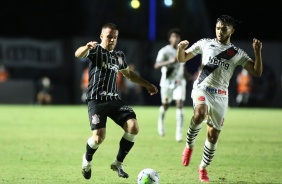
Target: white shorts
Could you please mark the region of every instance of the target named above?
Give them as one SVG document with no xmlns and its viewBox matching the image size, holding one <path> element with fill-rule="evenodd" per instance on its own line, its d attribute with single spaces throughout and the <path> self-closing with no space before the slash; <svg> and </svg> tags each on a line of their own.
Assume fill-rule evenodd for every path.
<svg viewBox="0 0 282 184">
<path fill-rule="evenodd" d="M 176 82 L 178 81 L 166 81 L 166 84 L 161 86 L 161 100 L 163 104 L 167 102 L 171 104 L 172 100 L 180 100 L 185 101 L 186 97 L 186 81 L 184 78 L 183 80 Z M 167 101 L 166 100 L 167 98 Z"/>
<path fill-rule="evenodd" d="M 226 112 L 228 108 L 228 93 L 223 90 L 213 88 L 205 87 L 199 87 L 201 88 L 194 89 L 192 90 L 191 97 L 193 101 L 193 104 L 194 110 L 197 105 L 202 104 L 206 104 L 208 107 L 208 115 L 204 121 L 204 122 L 212 125 L 215 129 L 220 130 L 221 130 L 224 123 Z"/>
</svg>

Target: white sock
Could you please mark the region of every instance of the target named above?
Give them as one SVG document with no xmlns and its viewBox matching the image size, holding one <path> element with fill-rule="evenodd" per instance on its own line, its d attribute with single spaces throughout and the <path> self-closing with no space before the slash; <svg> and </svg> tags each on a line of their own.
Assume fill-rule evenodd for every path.
<svg viewBox="0 0 282 184">
<path fill-rule="evenodd" d="M 97 149 L 99 146 L 99 144 L 96 144 L 94 141 L 93 137 L 90 137 L 87 142 L 89 146 L 93 149 Z"/>
<path fill-rule="evenodd" d="M 178 135 L 182 137 L 182 131 L 184 119 L 184 113 L 182 108 L 180 109 L 181 108 L 177 108 L 176 111 L 176 136 Z M 178 138 L 180 138 L 179 136 Z"/>
<path fill-rule="evenodd" d="M 160 106 L 159 111 L 158 126 L 158 131 L 160 135 L 164 135 L 165 133 L 165 129 L 164 124 L 165 114 L 166 112 L 163 106 Z"/>
</svg>

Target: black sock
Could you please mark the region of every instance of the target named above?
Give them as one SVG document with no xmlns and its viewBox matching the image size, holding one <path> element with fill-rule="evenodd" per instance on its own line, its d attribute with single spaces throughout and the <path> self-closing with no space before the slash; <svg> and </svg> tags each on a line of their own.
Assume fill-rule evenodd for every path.
<svg viewBox="0 0 282 184">
<path fill-rule="evenodd" d="M 123 162 L 124 159 L 129 152 L 132 147 L 133 147 L 134 144 L 135 143 L 127 140 L 123 137 L 122 138 L 120 141 L 120 146 L 117 157 L 117 161 L 122 162 Z"/>
<path fill-rule="evenodd" d="M 96 151 L 98 148 L 96 149 L 91 148 L 87 143 L 86 148 L 86 160 L 88 161 L 92 161 L 93 156 Z"/>
</svg>

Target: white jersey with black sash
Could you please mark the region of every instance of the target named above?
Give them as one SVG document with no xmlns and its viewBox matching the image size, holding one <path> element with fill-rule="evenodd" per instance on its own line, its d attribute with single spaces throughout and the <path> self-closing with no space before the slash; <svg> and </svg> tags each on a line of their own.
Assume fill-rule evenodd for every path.
<svg viewBox="0 0 282 184">
<path fill-rule="evenodd" d="M 94 49 L 90 50 L 85 57 L 89 58 L 89 83 L 86 98 L 87 101 L 91 100 L 106 101 L 116 100 L 120 98 L 118 91 L 117 82 L 117 74 L 119 70 L 126 69 L 128 66 L 126 60 L 125 54 L 121 51 L 109 51 L 105 49 L 100 45 L 96 45 L 98 46 Z"/>
<path fill-rule="evenodd" d="M 160 86 L 162 87 L 166 87 L 170 86 L 171 82 L 178 81 L 180 81 L 184 79 L 184 68 L 185 63 L 182 63 L 177 62 L 164 66 L 161 67 L 162 77 L 161 75 Z M 160 63 L 169 60 L 174 59 L 176 58 L 177 50 L 177 49 L 170 45 L 166 45 L 159 50 L 156 60 L 156 62 Z"/>
<path fill-rule="evenodd" d="M 220 43 L 215 39 L 210 39 L 207 38 L 199 40 L 187 49 L 194 55 L 202 54 L 201 58 L 202 62 L 199 70 L 199 74 L 196 80 L 194 81 L 193 88 L 197 88 L 203 86 L 207 86 L 212 87 L 223 90 L 227 92 L 230 80 L 233 74 L 236 67 L 240 65 L 243 66 L 247 63 L 247 61 L 252 59 L 246 54 L 246 52 L 230 43 L 225 45 Z"/>
</svg>

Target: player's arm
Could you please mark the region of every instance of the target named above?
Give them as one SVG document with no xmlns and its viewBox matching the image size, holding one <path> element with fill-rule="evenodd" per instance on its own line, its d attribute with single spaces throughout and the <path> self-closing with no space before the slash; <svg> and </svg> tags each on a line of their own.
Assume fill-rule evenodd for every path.
<svg viewBox="0 0 282 184">
<path fill-rule="evenodd" d="M 166 66 L 172 64 L 176 62 L 178 62 L 176 57 L 165 61 L 160 62 L 162 61 L 156 61 L 154 65 L 154 68 L 157 69 L 163 66 Z"/>
<path fill-rule="evenodd" d="M 79 47 L 75 52 L 75 57 L 80 58 L 84 58 L 87 54 L 89 50 L 96 48 L 96 47 L 98 43 L 94 41 L 90 41 L 92 42 L 89 42 L 84 46 Z"/>
<path fill-rule="evenodd" d="M 252 46 L 253 44 L 254 54 L 254 62 L 250 61 L 247 62 L 244 67 L 246 70 L 254 76 L 259 77 L 262 75 L 263 68 L 262 59 L 261 51 L 262 47 L 262 42 L 254 38 Z"/>
<path fill-rule="evenodd" d="M 145 87 L 150 94 L 151 95 L 153 95 L 157 93 L 158 91 L 157 87 L 154 85 L 150 83 L 146 80 L 144 79 L 135 72 L 129 69 L 129 67 L 125 68 L 127 69 L 120 70 L 120 71 L 127 79 L 144 87 Z"/>
<path fill-rule="evenodd" d="M 177 49 L 177 60 L 180 62 L 185 62 L 193 58 L 195 56 L 192 53 L 184 49 L 189 45 L 189 42 L 187 40 L 183 40 L 185 41 L 182 41 L 178 44 Z"/>
</svg>

